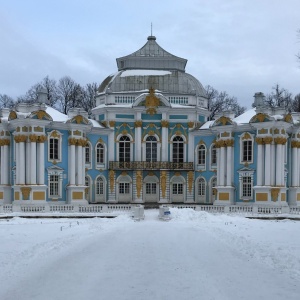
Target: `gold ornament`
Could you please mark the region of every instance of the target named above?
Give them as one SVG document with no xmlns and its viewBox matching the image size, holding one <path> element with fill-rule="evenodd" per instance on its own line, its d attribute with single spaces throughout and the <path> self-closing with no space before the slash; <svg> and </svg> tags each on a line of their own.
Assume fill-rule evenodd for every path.
<svg viewBox="0 0 300 300">
<path fill-rule="evenodd" d="M 162 198 L 165 198 L 166 196 L 166 186 L 167 178 L 166 171 L 161 171 L 161 184 Z"/>
<path fill-rule="evenodd" d="M 141 171 L 137 171 L 136 174 L 136 184 L 137 194 L 137 198 L 140 198 L 141 191 L 142 185 L 142 173 Z"/>
</svg>

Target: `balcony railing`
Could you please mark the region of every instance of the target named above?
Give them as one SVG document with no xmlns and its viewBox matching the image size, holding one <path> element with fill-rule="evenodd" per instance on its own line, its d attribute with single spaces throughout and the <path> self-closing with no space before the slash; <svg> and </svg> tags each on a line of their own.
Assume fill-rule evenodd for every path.
<svg viewBox="0 0 300 300">
<path fill-rule="evenodd" d="M 126 162 L 110 161 L 109 164 L 109 168 L 115 170 L 158 170 L 162 169 L 169 170 L 192 170 L 194 169 L 193 162 L 160 162 L 152 162 L 140 161 Z"/>
</svg>

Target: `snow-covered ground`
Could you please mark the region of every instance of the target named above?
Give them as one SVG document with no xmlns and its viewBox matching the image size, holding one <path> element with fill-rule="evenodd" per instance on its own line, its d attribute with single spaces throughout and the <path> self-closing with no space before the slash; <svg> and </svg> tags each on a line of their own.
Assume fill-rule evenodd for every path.
<svg viewBox="0 0 300 300">
<path fill-rule="evenodd" d="M 197 299 L 273 299 L 300 299 L 300 222 L 288 220 L 279 221 L 251 220 L 240 216 L 216 215 L 185 209 L 171 209 L 172 220 L 167 222 L 158 220 L 158 210 L 145 211 L 145 221 L 134 222 L 127 213 L 112 219 L 29 219 L 15 218 L 8 220 L 0 220 L 0 300 L 31 299 L 47 300 L 72 299 L 129 299 L 134 300 Z"/>
</svg>

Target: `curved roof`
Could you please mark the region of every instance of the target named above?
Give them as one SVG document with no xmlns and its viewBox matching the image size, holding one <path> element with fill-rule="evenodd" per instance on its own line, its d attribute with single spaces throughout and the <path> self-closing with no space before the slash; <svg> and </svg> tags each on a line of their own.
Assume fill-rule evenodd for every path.
<svg viewBox="0 0 300 300">
<path fill-rule="evenodd" d="M 178 57 L 166 51 L 157 44 L 155 36 L 149 36 L 146 44 L 142 48 L 131 54 L 117 59 L 118 70 L 141 69 L 169 70 L 176 70 L 184 72 L 187 61 L 186 59 Z"/>
<path fill-rule="evenodd" d="M 125 70 L 109 76 L 101 83 L 98 92 L 103 93 L 130 92 L 138 92 L 147 90 L 151 87 L 156 90 L 165 93 L 180 95 L 180 94 L 187 95 L 195 95 L 207 98 L 206 92 L 201 83 L 194 77 L 188 73 L 177 71 L 147 70 Z"/>
</svg>

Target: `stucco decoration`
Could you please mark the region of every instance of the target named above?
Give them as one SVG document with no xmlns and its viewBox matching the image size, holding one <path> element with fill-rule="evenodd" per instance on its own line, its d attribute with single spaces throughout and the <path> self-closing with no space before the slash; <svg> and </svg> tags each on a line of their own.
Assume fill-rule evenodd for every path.
<svg viewBox="0 0 300 300">
<path fill-rule="evenodd" d="M 43 110 L 38 110 L 40 111 L 35 111 L 30 114 L 29 118 L 34 119 L 45 120 L 49 121 L 53 121 L 52 117 L 45 111 Z"/>
<path fill-rule="evenodd" d="M 279 192 L 280 192 L 280 188 L 272 188 L 271 191 L 271 195 L 272 201 L 276 202 L 278 200 Z"/>
<path fill-rule="evenodd" d="M 8 119 L 8 121 L 15 120 L 13 119 L 17 119 L 17 113 L 15 111 L 11 111 L 9 114 Z"/>
<path fill-rule="evenodd" d="M 137 194 L 137 198 L 140 198 L 141 194 L 142 182 L 142 173 L 141 171 L 137 171 L 136 174 L 136 184 Z"/>
<path fill-rule="evenodd" d="M 251 118 L 250 123 L 256 123 L 267 122 L 271 121 L 271 117 L 267 114 L 263 113 L 257 113 L 256 115 Z"/>
<path fill-rule="evenodd" d="M 167 180 L 166 171 L 161 171 L 161 184 L 162 198 L 165 198 L 166 196 L 166 184 Z"/>
<path fill-rule="evenodd" d="M 29 187 L 21 187 L 21 191 L 23 198 L 23 200 L 29 200 L 29 196 L 31 191 L 31 188 Z"/>
<path fill-rule="evenodd" d="M 110 188 L 110 192 L 113 193 L 114 189 L 115 173 L 113 170 L 110 170 L 109 173 L 109 178 Z"/>
<path fill-rule="evenodd" d="M 88 125 L 89 123 L 88 119 L 82 116 L 82 115 L 79 115 L 75 116 L 67 122 L 70 123 L 77 124 Z"/>
<path fill-rule="evenodd" d="M 145 107 L 147 108 L 146 112 L 151 115 L 156 114 L 157 110 L 156 110 L 160 103 L 160 101 L 158 97 L 156 97 L 154 89 L 151 87 L 149 90 L 149 94 L 150 95 L 146 96 L 145 103 Z"/>
<path fill-rule="evenodd" d="M 220 126 L 233 125 L 234 123 L 230 118 L 225 116 L 222 116 L 216 120 L 213 124 L 212 126 L 214 127 L 216 126 Z"/>
</svg>

